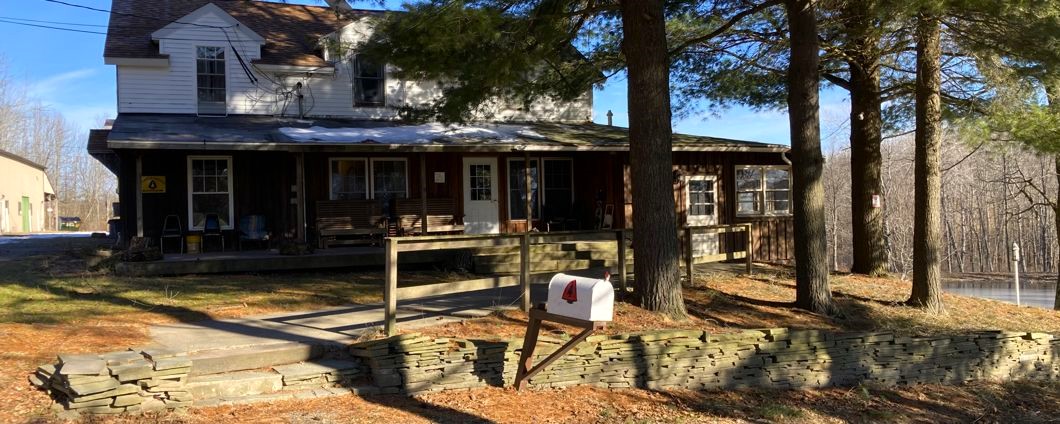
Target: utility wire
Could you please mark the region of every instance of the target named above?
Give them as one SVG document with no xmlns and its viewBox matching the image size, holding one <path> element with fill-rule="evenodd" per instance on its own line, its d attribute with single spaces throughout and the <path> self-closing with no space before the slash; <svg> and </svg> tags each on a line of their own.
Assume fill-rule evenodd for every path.
<svg viewBox="0 0 1060 424">
<path fill-rule="evenodd" d="M 101 24 L 89 24 L 69 22 L 63 22 L 42 20 L 38 20 L 26 18 L 16 17 L 0 16 L 0 19 L 16 21 L 30 22 L 39 23 L 54 24 L 71 26 L 92 27 L 101 27 L 105 28 L 109 25 Z"/>
<path fill-rule="evenodd" d="M 155 17 L 115 11 L 88 6 L 70 3 L 60 0 L 45 0 L 43 1 L 72 7 L 112 14 L 166 22 L 209 28 L 221 29 L 222 28 L 232 28 L 234 25 L 224 27 L 220 26 L 200 24 L 196 23 L 184 22 Z"/>
<path fill-rule="evenodd" d="M 66 28 L 57 27 L 45 25 L 41 25 L 29 23 L 19 22 L 0 19 L 0 23 L 4 23 L 49 29 L 65 31 L 82 33 L 104 35 L 108 34 L 105 32 L 95 31 Z"/>
</svg>

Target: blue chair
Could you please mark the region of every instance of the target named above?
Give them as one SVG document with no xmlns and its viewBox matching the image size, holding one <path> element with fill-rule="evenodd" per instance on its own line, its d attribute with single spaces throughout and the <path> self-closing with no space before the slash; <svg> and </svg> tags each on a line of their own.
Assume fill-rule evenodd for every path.
<svg viewBox="0 0 1060 424">
<path fill-rule="evenodd" d="M 222 253 L 225 249 L 225 244 L 220 221 L 217 214 L 205 214 L 202 241 L 202 249 L 204 253 L 206 250 L 206 242 L 208 237 L 216 237 L 220 240 Z"/>
<path fill-rule="evenodd" d="M 267 249 L 270 238 L 270 235 L 266 228 L 266 218 L 262 215 L 248 215 L 240 218 L 239 227 L 239 250 L 243 250 L 243 241 L 250 241 L 264 243 Z"/>
</svg>

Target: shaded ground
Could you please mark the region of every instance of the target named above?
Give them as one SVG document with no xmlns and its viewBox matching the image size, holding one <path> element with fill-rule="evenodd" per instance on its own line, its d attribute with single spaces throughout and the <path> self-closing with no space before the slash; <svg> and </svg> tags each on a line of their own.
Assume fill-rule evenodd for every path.
<svg viewBox="0 0 1060 424">
<path fill-rule="evenodd" d="M 1060 414 L 1060 384 L 995 384 L 980 383 L 958 387 L 928 386 L 890 390 L 865 388 L 793 391 L 654 392 L 638 390 L 609 391 L 588 388 L 522 393 L 495 388 L 439 393 L 416 399 L 401 397 L 346 397 L 242 406 L 196 409 L 185 414 L 102 420 L 132 422 L 405 422 L 851 422 L 1054 422 Z M 149 324 L 311 309 L 379 301 L 382 272 L 344 272 L 156 278 L 124 278 L 86 272 L 80 255 L 65 253 L 0 261 L 0 399 L 0 422 L 23 422 L 49 415 L 47 396 L 29 387 L 26 377 L 37 365 L 52 361 L 58 353 L 98 352 L 146 344 Z M 669 328 L 694 328 L 717 332 L 766 327 L 822 328 L 840 330 L 892 330 L 906 334 L 954 333 L 984 329 L 1060 332 L 1060 312 L 945 294 L 946 314 L 933 317 L 899 304 L 910 293 L 908 282 L 840 275 L 832 279 L 843 317 L 827 317 L 795 310 L 786 305 L 794 299 L 793 283 L 787 269 L 762 267 L 752 279 L 701 269 L 695 284 L 684 288 L 691 318 L 678 322 L 622 302 L 616 305 L 616 319 L 610 333 Z M 483 318 L 419 330 L 433 335 L 486 338 L 521 337 L 526 327 L 525 315 L 507 311 Z M 408 275 L 426 281 L 459 276 L 425 272 Z M 550 326 L 553 337 L 566 337 L 574 330 Z"/>
</svg>

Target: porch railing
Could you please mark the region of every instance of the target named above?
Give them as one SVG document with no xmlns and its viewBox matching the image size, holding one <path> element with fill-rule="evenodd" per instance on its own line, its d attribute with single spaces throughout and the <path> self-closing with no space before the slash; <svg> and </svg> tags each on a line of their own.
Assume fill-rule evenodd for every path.
<svg viewBox="0 0 1060 424">
<path fill-rule="evenodd" d="M 688 282 L 692 281 L 694 265 L 698 263 L 720 262 L 726 260 L 745 259 L 746 274 L 752 274 L 753 268 L 752 224 L 748 223 L 721 225 L 687 226 L 683 228 L 685 234 L 684 253 L 686 277 Z M 694 251 L 695 242 L 693 236 L 697 233 L 708 232 L 720 235 L 728 233 L 744 232 L 744 250 L 738 252 L 734 246 L 729 248 L 727 252 L 700 256 L 695 256 Z"/>
<path fill-rule="evenodd" d="M 449 235 L 390 237 L 384 239 L 385 264 L 384 310 L 385 314 L 384 327 L 387 336 L 397 334 L 397 299 L 408 299 L 520 285 L 521 294 L 521 307 L 525 312 L 530 310 L 530 245 L 554 242 L 573 241 L 615 241 L 617 253 L 617 283 L 624 294 L 627 288 L 626 240 L 631 230 L 618 229 L 593 231 L 566 231 L 543 233 L 521 233 L 478 235 Z M 468 281 L 449 282 L 398 288 L 398 257 L 401 252 L 423 251 L 491 247 L 497 246 L 519 246 L 520 273 L 516 276 L 499 276 Z"/>
</svg>

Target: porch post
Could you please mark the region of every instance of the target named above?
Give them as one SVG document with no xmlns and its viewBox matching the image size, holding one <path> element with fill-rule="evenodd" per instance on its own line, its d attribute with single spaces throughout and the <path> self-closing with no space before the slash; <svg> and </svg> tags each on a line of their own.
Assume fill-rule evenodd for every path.
<svg viewBox="0 0 1060 424">
<path fill-rule="evenodd" d="M 420 186 L 421 208 L 421 214 L 420 218 L 421 228 L 421 235 L 426 236 L 428 233 L 428 228 L 427 217 L 428 213 L 427 206 L 427 190 L 426 186 L 427 184 L 426 167 L 427 153 L 420 153 Z"/>
<path fill-rule="evenodd" d="M 136 159 L 136 178 L 135 182 L 136 190 L 136 223 L 137 237 L 144 237 L 143 212 L 142 179 L 142 154 L 138 152 Z M 188 223 L 188 227 L 190 227 L 192 223 Z"/>
<path fill-rule="evenodd" d="M 304 153 L 299 152 L 295 154 L 296 180 L 296 197 L 297 201 L 296 210 L 296 236 L 299 241 L 303 243 L 307 242 L 306 231 L 305 197 L 304 178 Z"/>
<path fill-rule="evenodd" d="M 526 232 L 530 232 L 532 227 L 532 207 L 531 184 L 530 156 L 528 152 L 524 150 L 524 161 L 525 205 L 526 218 L 527 222 Z"/>
</svg>

